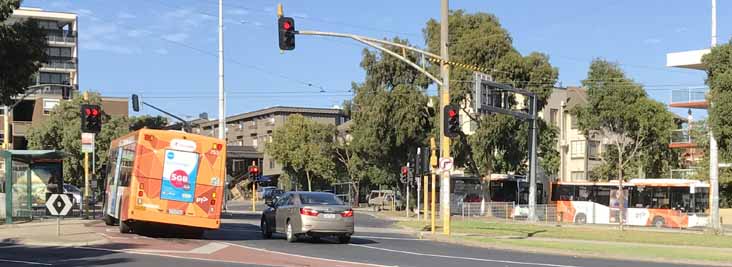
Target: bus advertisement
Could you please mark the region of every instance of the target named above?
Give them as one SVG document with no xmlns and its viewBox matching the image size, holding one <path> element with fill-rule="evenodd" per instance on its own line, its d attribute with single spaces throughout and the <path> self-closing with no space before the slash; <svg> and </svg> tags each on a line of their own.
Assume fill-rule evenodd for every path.
<svg viewBox="0 0 732 267">
<path fill-rule="evenodd" d="M 104 208 L 104 220 L 107 225 L 119 224 L 122 233 L 133 232 L 136 227 L 145 224 L 159 224 L 180 227 L 167 227 L 182 229 L 187 233 L 202 234 L 204 229 L 218 229 L 220 225 L 220 216 L 223 200 L 223 190 L 225 173 L 226 149 L 224 141 L 210 137 L 176 131 L 142 129 L 112 141 L 109 151 L 109 161 L 106 182 Z"/>
<path fill-rule="evenodd" d="M 708 222 L 709 194 L 709 184 L 698 180 L 676 179 L 632 179 L 624 184 L 622 192 L 618 187 L 618 181 L 602 182 L 557 182 L 552 185 L 551 201 L 557 204 L 557 217 L 559 221 L 565 222 L 603 224 L 620 224 L 620 213 L 624 211 L 624 221 L 625 225 L 682 228 L 705 226 Z"/>
</svg>

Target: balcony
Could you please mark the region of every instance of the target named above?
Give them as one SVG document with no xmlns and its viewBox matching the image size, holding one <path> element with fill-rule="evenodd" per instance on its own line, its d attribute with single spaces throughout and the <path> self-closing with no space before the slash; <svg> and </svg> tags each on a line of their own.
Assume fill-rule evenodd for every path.
<svg viewBox="0 0 732 267">
<path fill-rule="evenodd" d="M 76 58 L 70 57 L 47 57 L 47 58 L 43 63 L 42 68 L 58 69 L 69 70 L 73 70 L 77 69 L 77 62 Z"/>
<path fill-rule="evenodd" d="M 13 136 L 25 136 L 28 130 L 31 126 L 32 122 L 28 121 L 15 121 L 13 122 L 12 123 L 12 128 Z"/>
<path fill-rule="evenodd" d="M 706 92 L 709 90 L 706 88 L 688 88 L 686 89 L 678 89 L 672 91 L 672 97 L 671 102 L 669 105 L 670 107 L 681 108 L 687 108 L 708 109 L 708 103 L 706 99 Z"/>
<path fill-rule="evenodd" d="M 672 148 L 695 148 L 697 145 L 694 136 L 690 133 L 689 129 L 679 129 L 672 131 L 671 136 L 669 147 Z"/>
<path fill-rule="evenodd" d="M 60 30 L 45 30 L 46 34 L 46 38 L 48 42 L 53 43 L 57 43 L 74 44 L 78 41 L 77 40 L 76 32 L 72 32 Z"/>
</svg>

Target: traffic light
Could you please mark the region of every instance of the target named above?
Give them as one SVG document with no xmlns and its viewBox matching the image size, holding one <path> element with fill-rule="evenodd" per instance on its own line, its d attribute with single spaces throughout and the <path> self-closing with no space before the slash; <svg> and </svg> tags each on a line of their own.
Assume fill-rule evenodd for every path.
<svg viewBox="0 0 732 267">
<path fill-rule="evenodd" d="M 81 113 L 81 131 L 84 133 L 98 133 L 101 131 L 102 121 L 101 117 L 102 113 L 100 106 L 98 105 L 83 104 L 80 111 Z"/>
<path fill-rule="evenodd" d="M 255 180 L 257 180 L 258 175 L 259 171 L 259 168 L 257 166 L 253 165 L 249 167 L 248 172 L 249 170 L 250 179 Z"/>
<path fill-rule="evenodd" d="M 294 50 L 295 46 L 295 33 L 296 35 L 294 20 L 292 17 L 279 17 L 278 20 L 279 44 L 279 48 L 282 50 Z"/>
<path fill-rule="evenodd" d="M 139 102 L 139 98 L 138 95 L 134 94 L 133 93 L 131 98 L 132 100 L 132 105 L 133 111 L 138 112 L 139 112 L 140 108 Z"/>
<path fill-rule="evenodd" d="M 456 105 L 446 105 L 443 111 L 444 125 L 444 135 L 450 138 L 453 138 L 459 135 L 460 130 L 459 113 L 459 107 Z"/>
<path fill-rule="evenodd" d="M 62 99 L 65 100 L 69 100 L 71 97 L 71 88 L 66 86 L 65 86 L 61 88 L 62 90 Z"/>
<path fill-rule="evenodd" d="M 408 177 L 409 172 L 409 168 L 406 166 L 402 166 L 401 169 L 401 177 L 404 178 Z"/>
</svg>

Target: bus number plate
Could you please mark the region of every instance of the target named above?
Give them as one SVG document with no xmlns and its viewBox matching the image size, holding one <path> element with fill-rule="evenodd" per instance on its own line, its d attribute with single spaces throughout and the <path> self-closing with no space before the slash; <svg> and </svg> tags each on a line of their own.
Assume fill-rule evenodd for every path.
<svg viewBox="0 0 732 267">
<path fill-rule="evenodd" d="M 183 215 L 183 211 L 179 209 L 170 209 L 168 210 L 169 214 L 178 215 Z"/>
</svg>

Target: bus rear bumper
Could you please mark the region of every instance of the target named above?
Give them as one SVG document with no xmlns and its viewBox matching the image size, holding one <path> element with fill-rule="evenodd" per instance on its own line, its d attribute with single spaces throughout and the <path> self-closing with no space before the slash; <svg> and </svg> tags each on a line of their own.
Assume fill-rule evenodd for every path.
<svg viewBox="0 0 732 267">
<path fill-rule="evenodd" d="M 174 225 L 208 229 L 209 230 L 216 230 L 220 228 L 220 218 L 208 218 L 185 215 L 176 215 L 157 210 L 151 211 L 143 207 L 137 207 L 130 212 L 126 219 L 130 220 L 148 223 L 156 223 Z"/>
</svg>

